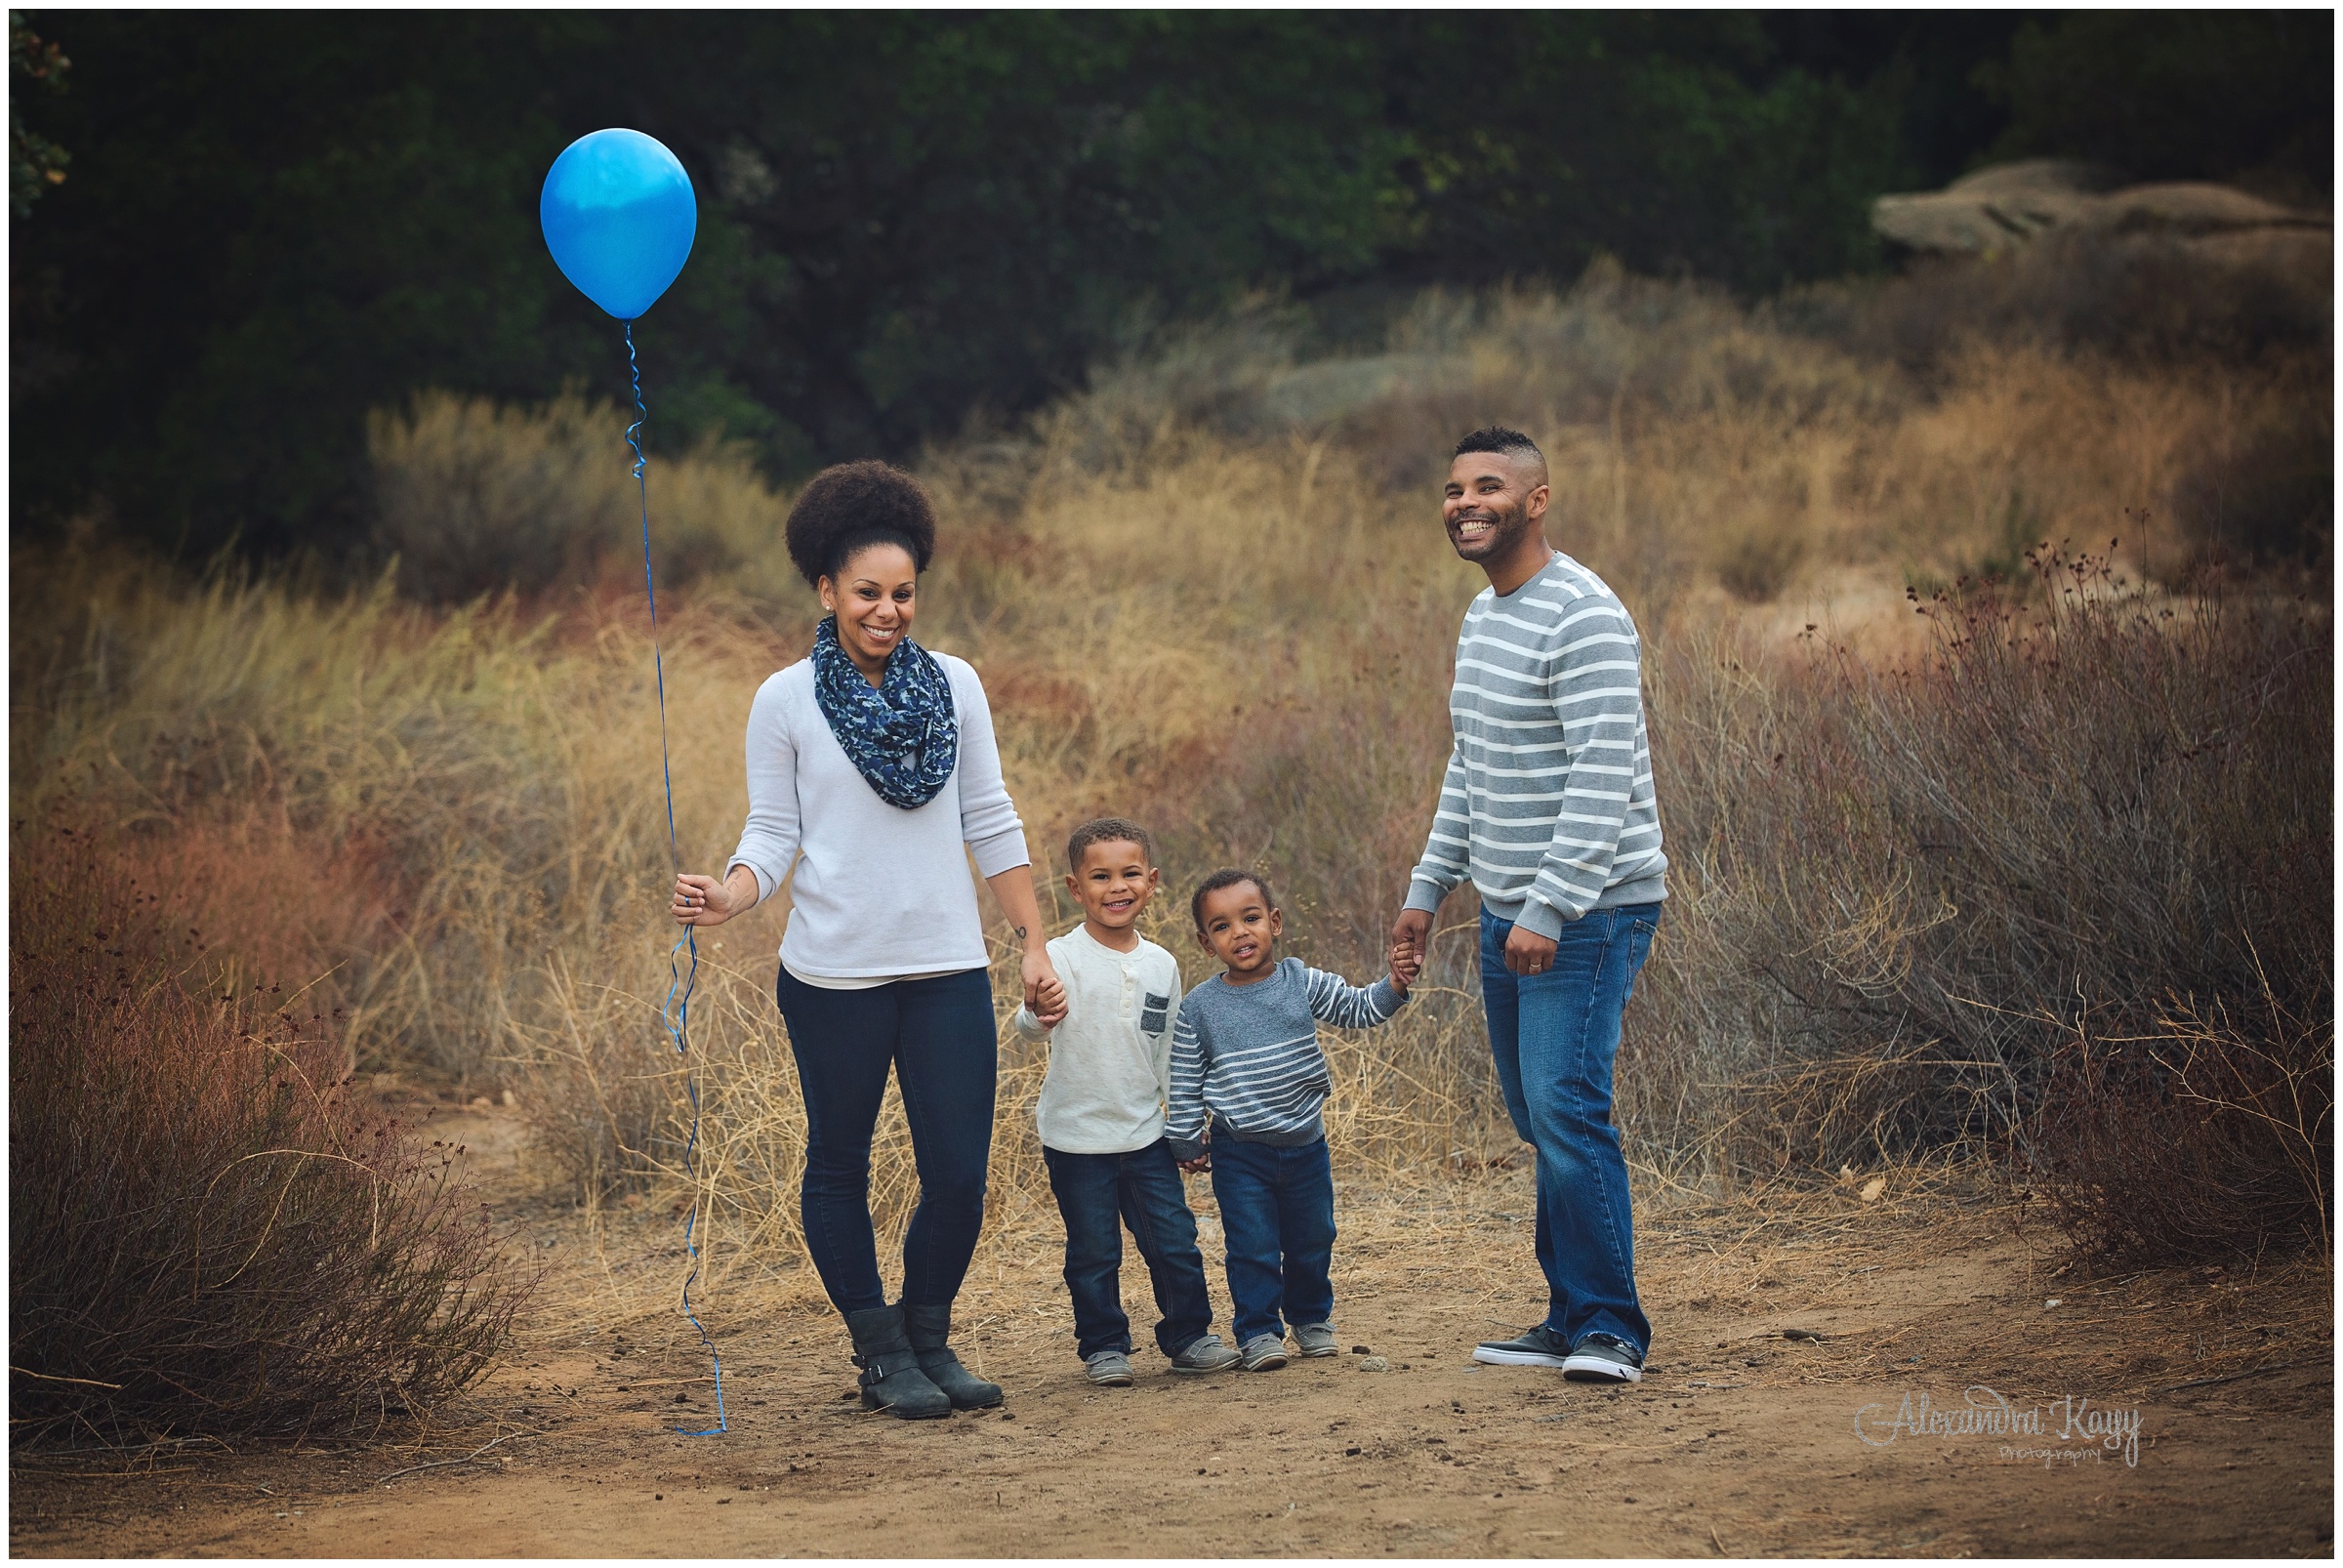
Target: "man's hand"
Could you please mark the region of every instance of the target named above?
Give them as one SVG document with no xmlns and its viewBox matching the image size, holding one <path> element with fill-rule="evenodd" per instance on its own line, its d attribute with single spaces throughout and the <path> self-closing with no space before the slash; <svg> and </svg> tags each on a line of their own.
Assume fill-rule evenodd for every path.
<svg viewBox="0 0 2343 1568">
<path fill-rule="evenodd" d="M 1394 990 L 1403 997 L 1408 995 L 1423 965 L 1423 957 L 1418 950 L 1395 942 L 1389 954 L 1389 982 Z"/>
<path fill-rule="evenodd" d="M 1194 1160 L 1181 1161 L 1177 1162 L 1179 1170 L 1187 1174 L 1202 1174 L 1210 1171 L 1211 1165 L 1209 1153 Z"/>
<path fill-rule="evenodd" d="M 1052 1028 L 1064 1019 L 1069 1010 L 1062 983 L 1053 974 L 1039 983 L 1032 1011 L 1038 1022 L 1045 1028 Z"/>
<path fill-rule="evenodd" d="M 1402 910 L 1392 929 L 1392 941 L 1394 949 L 1406 948 L 1419 960 L 1426 956 L 1432 918 L 1431 912 L 1413 908 Z"/>
<path fill-rule="evenodd" d="M 1547 972 L 1551 968 L 1559 944 L 1517 924 L 1509 931 L 1504 950 L 1505 963 L 1508 970 L 1518 975 L 1534 975 Z"/>
</svg>

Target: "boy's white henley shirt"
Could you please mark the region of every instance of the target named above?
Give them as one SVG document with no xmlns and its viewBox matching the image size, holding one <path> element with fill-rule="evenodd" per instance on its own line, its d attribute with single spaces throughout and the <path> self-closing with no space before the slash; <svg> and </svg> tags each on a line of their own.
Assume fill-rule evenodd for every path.
<svg viewBox="0 0 2343 1568">
<path fill-rule="evenodd" d="M 1069 1014 L 1051 1029 L 1044 1029 L 1030 1010 L 1020 1009 L 1014 1025 L 1025 1038 L 1050 1040 L 1049 1059 L 1038 1102 L 1037 1119 L 1043 1144 L 1063 1153 L 1095 1154 L 1130 1153 L 1148 1147 L 1163 1135 L 1174 1021 L 1181 997 L 1178 964 L 1167 950 L 1142 938 L 1130 954 L 1110 949 L 1079 926 L 1047 943 L 1052 965 L 1067 993 Z"/>
</svg>

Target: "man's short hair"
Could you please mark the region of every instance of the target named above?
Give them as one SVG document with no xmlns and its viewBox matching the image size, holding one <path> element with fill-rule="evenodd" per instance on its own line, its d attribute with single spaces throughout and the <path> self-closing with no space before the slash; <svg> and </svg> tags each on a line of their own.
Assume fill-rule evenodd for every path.
<svg viewBox="0 0 2343 1568">
<path fill-rule="evenodd" d="M 1543 454 L 1528 434 L 1513 429 L 1493 425 L 1476 429 L 1465 435 L 1458 442 L 1453 455 L 1459 457 L 1471 453 L 1487 453 L 1529 457 L 1543 466 Z"/>
<path fill-rule="evenodd" d="M 1272 891 L 1264 879 L 1256 873 L 1237 868 L 1222 868 L 1212 873 L 1199 886 L 1191 897 L 1191 918 L 1198 931 L 1203 929 L 1202 908 L 1207 895 L 1230 887 L 1249 883 L 1258 890 L 1263 905 L 1272 910 L 1277 908 Z"/>
<path fill-rule="evenodd" d="M 1142 826 L 1127 818 L 1108 816 L 1086 821 L 1074 830 L 1067 843 L 1067 864 L 1069 872 L 1078 872 L 1088 849 L 1098 843 L 1129 842 L 1137 845 L 1150 866 L 1154 863 L 1155 851 L 1151 836 Z"/>
</svg>

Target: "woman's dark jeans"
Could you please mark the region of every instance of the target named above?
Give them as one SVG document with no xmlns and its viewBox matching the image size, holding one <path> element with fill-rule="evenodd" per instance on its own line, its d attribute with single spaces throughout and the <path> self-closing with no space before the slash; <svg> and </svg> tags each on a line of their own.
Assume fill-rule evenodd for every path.
<svg viewBox="0 0 2343 1568">
<path fill-rule="evenodd" d="M 997 1073 L 997 1035 L 988 974 L 982 969 L 851 991 L 809 986 L 782 969 L 776 993 L 802 1087 L 809 1130 L 801 1210 L 808 1249 L 833 1305 L 845 1314 L 885 1305 L 868 1201 L 871 1144 L 890 1067 L 897 1077 L 913 1142 L 922 1194 L 904 1241 L 903 1302 L 916 1305 L 948 1305 L 959 1291 L 980 1231 L 985 1200 Z"/>
<path fill-rule="evenodd" d="M 1226 1240 L 1226 1271 L 1232 1302 L 1232 1328 L 1239 1347 L 1262 1334 L 1283 1338 L 1286 1329 L 1329 1322 L 1335 1300 L 1329 1273 L 1336 1231 L 1329 1147 L 1323 1137 L 1295 1148 L 1239 1141 L 1215 1124 L 1211 1149 L 1213 1187 Z"/>
<path fill-rule="evenodd" d="M 1044 1146 L 1046 1164 L 1067 1233 L 1064 1275 L 1072 1300 L 1079 1353 L 1084 1359 L 1101 1350 L 1131 1351 L 1130 1321 L 1123 1307 L 1119 1281 L 1123 1227 L 1128 1224 L 1148 1269 L 1160 1319 L 1155 1329 L 1156 1343 L 1167 1357 L 1176 1357 L 1210 1329 L 1211 1309 L 1195 1222 L 1170 1144 L 1160 1138 L 1136 1152 L 1100 1154 L 1071 1153 Z"/>
</svg>

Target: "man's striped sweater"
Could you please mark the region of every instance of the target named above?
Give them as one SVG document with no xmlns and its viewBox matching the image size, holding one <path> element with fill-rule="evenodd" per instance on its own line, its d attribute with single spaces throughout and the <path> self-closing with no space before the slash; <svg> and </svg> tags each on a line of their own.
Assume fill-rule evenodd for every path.
<svg viewBox="0 0 2343 1568">
<path fill-rule="evenodd" d="M 1387 1020 L 1406 1001 L 1384 978 L 1368 987 L 1351 986 L 1336 975 L 1307 968 L 1298 958 L 1286 958 L 1266 979 L 1239 987 L 1214 974 L 1183 997 L 1174 1028 L 1165 1135 L 1177 1159 L 1200 1158 L 1208 1115 L 1215 1136 L 1287 1147 L 1300 1147 L 1325 1136 L 1321 1111 L 1330 1088 L 1328 1065 L 1316 1038 L 1318 1021 L 1350 1028 L 1368 1028 Z"/>
<path fill-rule="evenodd" d="M 1541 572 L 1508 596 L 1484 589 L 1464 614 L 1450 703 L 1455 742 L 1423 857 L 1412 876 L 1407 907 L 1430 911 L 1468 874 L 1489 912 L 1549 938 L 1592 909 L 1664 900 L 1665 869 L 1641 698 L 1639 636 L 1624 606 L 1599 577 L 1558 552 Z"/>
</svg>

